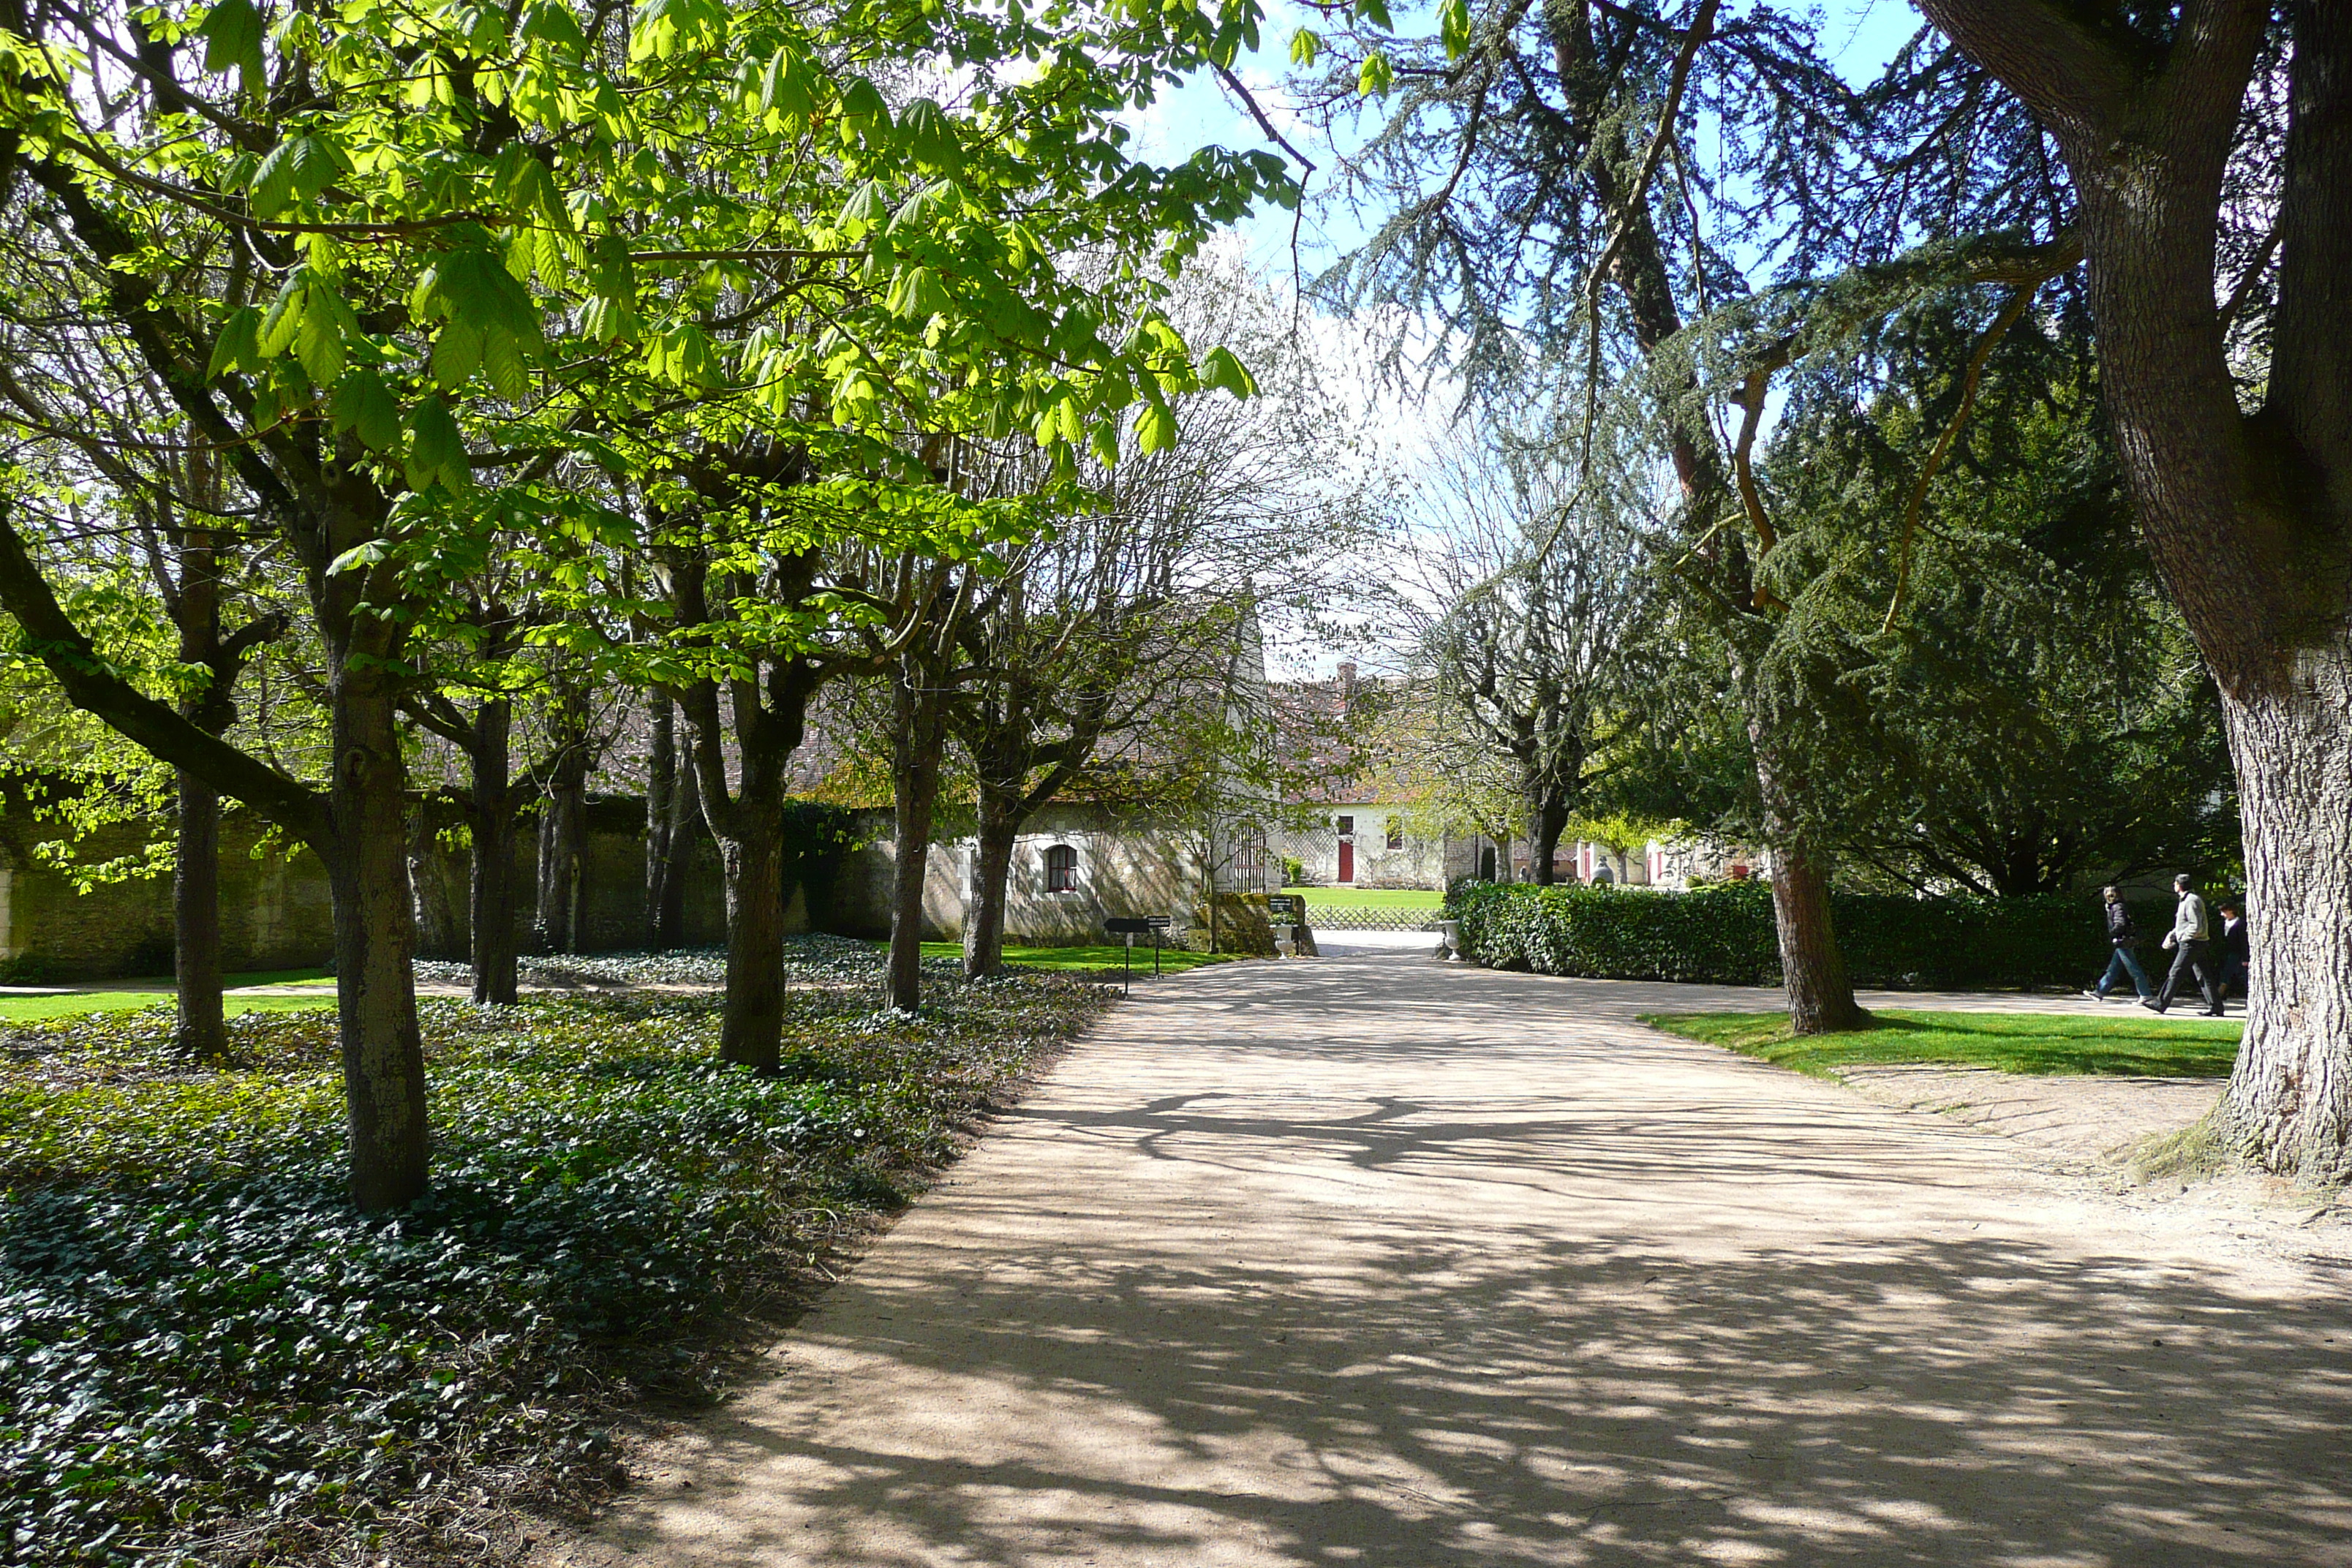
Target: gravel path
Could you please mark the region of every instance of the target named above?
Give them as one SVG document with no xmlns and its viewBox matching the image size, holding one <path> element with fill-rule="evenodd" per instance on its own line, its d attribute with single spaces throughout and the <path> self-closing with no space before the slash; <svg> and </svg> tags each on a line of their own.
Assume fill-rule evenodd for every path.
<svg viewBox="0 0 2352 1568">
<path fill-rule="evenodd" d="M 1075 1052 L 772 1352 L 772 1373 L 664 1451 L 582 1558 L 615 1563 L 861 1568 L 1755 1563 L 2088 1565 L 2352 1563 L 2352 1270 L 2326 1238 L 2294 1247 L 2213 1211 L 2118 1197 L 2008 1138 L 1645 1030 L 1633 1016 L 1707 1004 L 1699 988 L 1615 985 L 1368 958 L 1209 967 L 1147 988 Z"/>
</svg>

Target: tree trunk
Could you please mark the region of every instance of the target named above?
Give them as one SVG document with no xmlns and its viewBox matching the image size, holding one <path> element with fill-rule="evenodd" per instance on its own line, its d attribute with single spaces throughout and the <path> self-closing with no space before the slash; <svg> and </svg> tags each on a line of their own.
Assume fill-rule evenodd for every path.
<svg viewBox="0 0 2352 1568">
<path fill-rule="evenodd" d="M 2343 325 L 2352 308 L 2352 9 L 2335 0 L 2273 7 L 2252 2 L 2189 7 L 2163 51 L 2127 50 L 2088 29 L 2055 26 L 1985 0 L 1921 0 L 1923 10 L 1973 59 L 2002 79 L 2055 135 L 2079 197 L 2087 295 L 2122 471 L 2149 548 L 2220 687 L 2238 776 L 2252 942 L 2248 1027 L 2216 1123 L 2235 1147 L 2273 1169 L 2332 1181 L 2352 1173 L 2352 871 L 2346 859 L 2352 793 L 2352 634 L 2345 606 L 2352 555 L 2352 342 Z M 2261 204 L 2226 184 L 2234 133 L 2250 103 L 2268 111 L 2252 81 L 2265 30 L 2280 14 L 2291 30 L 2284 154 L 2275 165 L 2277 260 L 2260 411 L 2244 415 L 2217 299 L 2233 284 L 2216 273 L 2221 202 Z"/>
<path fill-rule="evenodd" d="M 1865 1027 L 1869 1016 L 1857 1005 L 1834 934 L 1827 878 L 1801 847 L 1783 845 L 1773 847 L 1771 884 L 1791 1034 L 1805 1036 Z"/>
<path fill-rule="evenodd" d="M 1569 816 L 1566 803 L 1554 795 L 1538 796 L 1530 805 L 1530 840 L 1533 880 L 1539 885 L 1552 885 L 1556 880 L 1554 863 L 1559 844 Z"/>
<path fill-rule="evenodd" d="M 341 1041 L 349 1122 L 352 1198 L 362 1212 L 378 1213 L 406 1206 L 427 1190 L 428 1150 L 424 1066 L 413 985 L 414 928 L 406 867 L 404 777 L 394 700 L 377 680 L 345 671 L 333 698 L 333 772 L 330 806 L 334 829 L 323 851 L 332 890 Z"/>
<path fill-rule="evenodd" d="M 581 951 L 582 934 L 580 928 L 585 833 L 586 764 L 584 755 L 569 750 L 552 773 L 543 805 L 539 839 L 536 933 L 541 952 L 570 953 Z"/>
<path fill-rule="evenodd" d="M 666 695 L 656 693 L 650 698 L 650 737 L 646 791 L 646 856 L 643 918 L 648 948 L 661 951 L 677 945 L 676 922 L 671 914 L 673 889 L 680 886 L 676 866 L 678 843 L 675 805 L 680 781 L 674 705 Z"/>
<path fill-rule="evenodd" d="M 484 700 L 475 712 L 471 749 L 472 785 L 469 813 L 473 849 L 469 894 L 472 1001 L 478 1005 L 513 1005 L 518 1000 L 519 935 L 515 902 L 516 830 L 510 751 L 511 704 L 504 699 Z"/>
<path fill-rule="evenodd" d="M 2224 704 L 2240 781 L 2250 942 L 2247 1026 L 2217 1123 L 2228 1142 L 2281 1172 L 2316 1183 L 2342 1180 L 2352 1159 L 2352 650 L 2339 644 L 2333 659 L 2308 658 L 2291 689 Z"/>
<path fill-rule="evenodd" d="M 898 721 L 893 740 L 895 855 L 887 983 L 890 1006 L 913 1012 L 921 1004 L 921 943 L 928 863 L 944 742 L 943 704 L 936 679 L 911 668 L 901 674 L 897 683 Z"/>
<path fill-rule="evenodd" d="M 779 1070 L 783 1005 L 784 889 L 781 801 L 756 824 L 744 823 L 744 832 L 721 839 L 728 911 L 727 986 L 721 1040 L 720 1059 L 770 1075 Z M 738 816 L 752 815 L 745 807 L 738 806 Z"/>
<path fill-rule="evenodd" d="M 219 887 L 220 795 L 187 773 L 177 773 L 177 839 L 173 891 L 175 984 L 177 1002 L 175 1048 L 190 1060 L 215 1060 L 226 1051 Z"/>
<path fill-rule="evenodd" d="M 1857 1004 L 1834 932 L 1827 877 L 1811 851 L 1790 804 L 1790 780 L 1755 724 L 1750 727 L 1769 847 L 1772 857 L 1772 889 L 1778 938 L 1791 1033 L 1800 1036 L 1859 1029 L 1866 1026 L 1869 1016 Z"/>
<path fill-rule="evenodd" d="M 177 830 L 173 892 L 176 1049 L 192 1061 L 215 1059 L 226 1052 L 219 885 L 219 791 L 184 770 L 175 771 Z M 211 734 L 223 733 L 233 715 L 227 687 L 235 673 L 221 661 L 220 561 L 209 530 L 191 529 L 183 546 L 175 604 L 180 659 L 208 668 L 214 680 L 183 705 L 183 711 Z"/>
<path fill-rule="evenodd" d="M 979 978 L 1001 973 L 1011 860 L 1022 824 L 1009 802 L 997 798 L 993 791 L 982 789 L 971 900 L 966 914 L 963 936 L 965 974 L 969 978 Z"/>
<path fill-rule="evenodd" d="M 439 837 L 428 802 L 418 802 L 410 812 L 407 858 L 419 954 L 428 957 L 446 959 L 466 957 L 465 944 L 458 940 L 455 903 L 445 871 Z"/>
</svg>

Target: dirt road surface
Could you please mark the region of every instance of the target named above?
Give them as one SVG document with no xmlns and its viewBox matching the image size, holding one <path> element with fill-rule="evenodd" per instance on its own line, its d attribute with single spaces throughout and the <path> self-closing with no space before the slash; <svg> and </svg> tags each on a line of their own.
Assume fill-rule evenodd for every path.
<svg viewBox="0 0 2352 1568">
<path fill-rule="evenodd" d="M 2352 1270 L 2325 1252 L 2295 1257 L 2208 1212 L 2122 1204 L 2084 1179 L 2022 1159 L 2011 1140 L 1643 1029 L 1634 1013 L 1693 1004 L 1694 990 L 1580 983 L 1372 957 L 1210 967 L 1147 989 L 1073 1054 L 772 1352 L 770 1374 L 667 1449 L 582 1559 L 752 1568 L 1306 1568 L 1309 1565 L 1960 1564 L 2011 1568 L 2352 1563 Z"/>
</svg>

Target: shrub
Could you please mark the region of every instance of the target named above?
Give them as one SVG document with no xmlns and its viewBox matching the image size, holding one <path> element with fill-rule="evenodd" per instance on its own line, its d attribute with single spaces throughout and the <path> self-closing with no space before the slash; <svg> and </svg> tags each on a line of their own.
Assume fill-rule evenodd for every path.
<svg viewBox="0 0 2352 1568">
<path fill-rule="evenodd" d="M 1489 967 L 1601 978 L 1769 985 L 1781 980 L 1770 889 L 1759 882 L 1733 882 L 1678 892 L 1585 886 L 1548 888 L 1464 881 L 1448 891 L 1447 915 L 1460 921 L 1464 952 Z M 1857 984 L 1900 989 L 1969 989 L 2087 984 L 2107 962 L 2104 927 L 2095 896 L 2047 896 L 1999 900 L 1833 892 L 1832 917 L 1851 976 Z M 2144 962 L 2157 960 L 2153 940 L 2169 925 L 2168 902 L 2134 901 L 2141 929 L 2151 934 Z"/>
<path fill-rule="evenodd" d="M 753 1286 L 787 1284 L 852 1215 L 892 1205 L 951 1149 L 960 1124 L 1108 1005 L 1106 989 L 1056 977 L 941 986 L 919 1016 L 881 1013 L 872 985 L 833 983 L 792 991 L 785 1072 L 768 1079 L 718 1065 L 715 998 L 558 998 L 488 1012 L 446 1001 L 423 1004 L 435 1121 L 436 1186 L 428 1200 L 394 1217 L 360 1217 L 341 1193 L 342 1128 L 331 1012 L 251 1015 L 231 1021 L 229 1060 L 197 1070 L 172 1055 L 170 1010 L 100 1015 L 0 1033 L 0 1561 L 66 1563 L 280 1559 L 346 1544 L 372 1560 L 495 1471 L 501 1494 L 601 1469 L 599 1424 L 632 1384 L 686 1382 L 723 1305 Z"/>
</svg>

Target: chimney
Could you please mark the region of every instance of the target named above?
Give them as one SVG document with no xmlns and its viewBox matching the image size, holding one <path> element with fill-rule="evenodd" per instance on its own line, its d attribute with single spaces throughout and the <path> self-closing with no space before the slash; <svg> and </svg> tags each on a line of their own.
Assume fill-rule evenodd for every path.
<svg viewBox="0 0 2352 1568">
<path fill-rule="evenodd" d="M 1351 705 L 1356 685 L 1357 667 L 1353 660 L 1341 660 L 1338 667 L 1338 689 L 1343 713 Z"/>
</svg>

